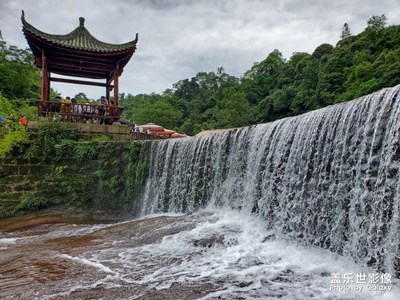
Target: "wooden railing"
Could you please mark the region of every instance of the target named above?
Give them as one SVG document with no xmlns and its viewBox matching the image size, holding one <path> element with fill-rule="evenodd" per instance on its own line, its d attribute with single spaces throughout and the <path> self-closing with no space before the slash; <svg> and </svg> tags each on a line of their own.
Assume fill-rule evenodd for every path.
<svg viewBox="0 0 400 300">
<path fill-rule="evenodd" d="M 71 103 L 67 103 L 56 101 L 38 101 L 38 112 L 39 116 L 50 116 L 54 118 L 58 118 L 62 121 L 67 122 L 91 123 L 102 124 L 108 124 L 110 125 L 120 119 L 123 108 L 112 105 L 82 104 Z"/>
</svg>

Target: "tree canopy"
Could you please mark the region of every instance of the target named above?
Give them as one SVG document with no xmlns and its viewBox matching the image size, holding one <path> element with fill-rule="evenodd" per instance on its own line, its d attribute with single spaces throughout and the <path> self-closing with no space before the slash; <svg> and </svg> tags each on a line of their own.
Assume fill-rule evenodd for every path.
<svg viewBox="0 0 400 300">
<path fill-rule="evenodd" d="M 400 25 L 386 27 L 387 19 L 384 14 L 380 16 L 373 16 L 368 20 L 365 30 L 356 36 L 351 35 L 349 24 L 345 23 L 341 32 L 341 38 L 335 46 L 325 43 L 318 46 L 312 53 L 294 52 L 290 59 L 285 59 L 280 51 L 276 49 L 267 55 L 263 61 L 256 63 L 239 78 L 227 74 L 221 67 L 215 72 L 200 72 L 194 77 L 179 81 L 161 95 L 156 94 L 135 96 L 127 94 L 122 102 L 125 107 L 125 116 L 139 123 L 154 122 L 188 134 L 195 134 L 202 130 L 217 128 L 238 127 L 263 122 L 267 122 L 285 117 L 292 116 L 329 105 L 350 100 L 386 87 L 393 86 L 400 83 Z M 160 103 L 170 103 L 163 110 L 159 109 Z M 148 113 L 153 110 L 158 112 Z"/>
<path fill-rule="evenodd" d="M 40 95 L 40 74 L 36 67 L 33 64 L 33 56 L 29 49 L 20 49 L 15 46 L 8 46 L 0 34 L 0 95 L 9 99 L 27 99 L 34 98 L 39 99 Z"/>
<path fill-rule="evenodd" d="M 266 55 L 265 59 L 255 63 L 240 78 L 227 74 L 223 68 L 219 68 L 214 72 L 199 72 L 194 77 L 180 80 L 161 94 L 121 94 L 120 103 L 124 108 L 124 117 L 132 120 L 138 124 L 151 122 L 192 135 L 204 130 L 218 128 L 239 127 L 296 115 L 332 104 L 350 100 L 386 87 L 393 86 L 400 83 L 400 25 L 387 26 L 387 17 L 383 15 L 369 17 L 364 31 L 357 35 L 351 35 L 349 24 L 345 23 L 340 33 L 341 38 L 336 45 L 324 43 L 316 47 L 312 53 L 294 52 L 289 59 L 284 58 L 281 52 L 277 49 Z M 4 104 L 0 106 L 0 115 L 15 111 L 30 99 L 40 99 L 40 73 L 34 66 L 30 51 L 7 45 L 0 35 L 0 95 Z M 87 95 L 80 93 L 74 97 L 81 99 Z"/>
</svg>

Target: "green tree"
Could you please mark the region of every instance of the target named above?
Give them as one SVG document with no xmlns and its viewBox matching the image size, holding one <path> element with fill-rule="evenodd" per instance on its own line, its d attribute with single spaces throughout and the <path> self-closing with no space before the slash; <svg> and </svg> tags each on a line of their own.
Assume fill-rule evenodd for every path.
<svg viewBox="0 0 400 300">
<path fill-rule="evenodd" d="M 385 14 L 383 14 L 379 16 L 373 16 L 367 20 L 367 28 L 377 32 L 385 28 L 387 22 L 387 18 Z"/>
<path fill-rule="evenodd" d="M 245 76 L 250 76 L 250 77 L 258 75 L 271 75 L 269 76 L 276 75 L 283 67 L 285 62 L 283 58 L 282 53 L 278 50 L 276 49 L 273 51 L 268 55 L 266 59 L 259 63 L 255 63 L 249 72 L 246 73 Z"/>
<path fill-rule="evenodd" d="M 29 49 L 19 49 L 14 46 L 7 46 L 7 45 L 0 35 L 0 95 L 1 95 L 9 99 L 14 99 L 19 98 L 28 99 L 32 98 L 39 99 L 40 95 L 40 74 L 36 67 L 33 64 L 33 57 Z"/>
<path fill-rule="evenodd" d="M 133 120 L 138 124 L 154 123 L 170 129 L 174 129 L 178 127 L 182 124 L 182 113 L 177 110 L 168 102 L 163 99 L 157 101 L 153 104 L 147 102 L 143 104 L 139 107 L 133 110 Z"/>
<path fill-rule="evenodd" d="M 400 83 L 400 62 L 399 58 L 400 52 L 400 47 L 396 48 L 398 49 L 386 50 L 381 52 L 381 53 L 373 63 L 372 66 L 372 71 L 373 75 L 377 80 L 377 89 L 385 87 L 393 86 Z"/>
<path fill-rule="evenodd" d="M 221 101 L 220 108 L 216 113 L 217 118 L 219 126 L 223 128 L 238 127 L 249 125 L 251 122 L 251 117 L 250 106 L 243 92 L 239 92 L 234 89 L 236 88 L 229 88 L 224 91 L 224 99 Z"/>
<path fill-rule="evenodd" d="M 87 98 L 86 94 L 83 92 L 79 92 L 79 93 L 74 96 L 74 97 L 77 101 L 79 103 L 83 103 L 85 98 Z"/>
<path fill-rule="evenodd" d="M 343 23 L 345 24 L 343 25 L 340 37 L 342 39 L 346 38 L 350 36 L 351 36 L 351 31 L 349 25 L 347 23 Z"/>
<path fill-rule="evenodd" d="M 334 48 L 332 45 L 325 43 L 317 47 L 312 54 L 313 57 L 319 60 L 320 60 L 325 57 L 329 57 L 332 53 L 334 49 Z"/>
<path fill-rule="evenodd" d="M 275 89 L 279 81 L 278 78 L 285 65 L 285 61 L 282 54 L 279 50 L 276 49 L 268 55 L 266 59 L 259 63 L 255 63 L 250 70 L 245 73 L 241 81 L 241 89 L 246 95 L 246 99 L 253 105 L 255 105 L 271 93 L 272 90 Z"/>
</svg>

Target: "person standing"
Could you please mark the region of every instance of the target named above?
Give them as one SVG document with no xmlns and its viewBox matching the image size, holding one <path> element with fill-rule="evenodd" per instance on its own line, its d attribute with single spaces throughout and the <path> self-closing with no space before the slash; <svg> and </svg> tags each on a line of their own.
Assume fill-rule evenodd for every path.
<svg viewBox="0 0 400 300">
<path fill-rule="evenodd" d="M 105 97 L 103 95 L 100 99 L 100 104 L 98 110 L 100 117 L 101 115 L 100 124 L 105 124 L 106 119 L 105 116 L 107 112 L 107 109 L 108 103 Z"/>
</svg>

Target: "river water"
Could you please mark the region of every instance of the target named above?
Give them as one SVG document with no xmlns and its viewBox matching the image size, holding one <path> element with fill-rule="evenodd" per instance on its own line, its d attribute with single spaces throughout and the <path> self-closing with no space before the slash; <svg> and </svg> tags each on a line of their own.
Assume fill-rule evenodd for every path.
<svg viewBox="0 0 400 300">
<path fill-rule="evenodd" d="M 286 238 L 275 231 L 267 230 L 265 221 L 260 217 L 245 215 L 234 210 L 206 209 L 190 214 L 175 214 L 153 215 L 142 219 L 109 224 L 69 224 L 65 223 L 39 224 L 28 228 L 4 232 L 0 236 L 0 297 L 6 299 L 381 299 L 400 299 L 400 281 L 393 278 L 388 282 L 383 282 L 380 276 L 378 282 L 371 281 L 378 273 L 374 269 L 360 266 L 350 259 L 317 247 L 304 246 Z M 357 282 L 357 274 L 366 274 L 365 282 Z M 353 284 L 344 281 L 345 277 L 353 279 Z M 340 276 L 341 284 L 333 283 Z"/>
</svg>

